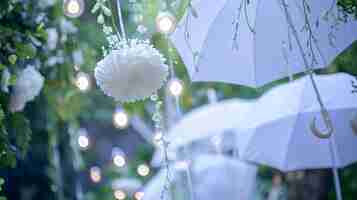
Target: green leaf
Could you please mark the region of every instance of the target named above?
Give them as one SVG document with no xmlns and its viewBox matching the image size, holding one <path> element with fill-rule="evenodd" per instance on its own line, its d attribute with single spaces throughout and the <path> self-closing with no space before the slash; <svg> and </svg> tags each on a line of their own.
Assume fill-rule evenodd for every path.
<svg viewBox="0 0 357 200">
<path fill-rule="evenodd" d="M 102 8 L 104 15 L 108 16 L 109 17 L 112 15 L 111 10 L 108 8 L 104 6 Z"/>
<path fill-rule="evenodd" d="M 99 7 L 100 9 L 100 4 L 97 2 L 93 7 L 91 11 L 92 15 L 93 14 L 98 11 Z"/>
<path fill-rule="evenodd" d="M 104 18 L 103 14 L 100 14 L 97 18 L 97 23 L 100 24 L 104 24 Z"/>
<path fill-rule="evenodd" d="M 15 85 L 17 80 L 17 76 L 13 74 L 10 76 L 10 78 L 8 84 L 11 85 Z"/>
<path fill-rule="evenodd" d="M 26 156 L 25 155 L 28 149 L 32 131 L 31 131 L 29 122 L 22 113 L 16 113 L 12 115 L 11 114 L 9 127 L 8 129 L 11 135 L 11 137 L 14 137 L 16 145 L 22 156 Z"/>
<path fill-rule="evenodd" d="M 2 108 L 0 106 L 0 123 L 1 125 L 1 121 L 4 120 L 5 116 L 5 114 Z"/>
<path fill-rule="evenodd" d="M 37 51 L 35 47 L 31 44 L 27 43 L 29 44 L 16 43 L 15 47 L 16 47 L 17 54 L 20 58 L 25 59 L 30 59 L 36 56 Z"/>
<path fill-rule="evenodd" d="M 37 26 L 36 31 L 34 35 L 39 38 L 41 38 L 45 40 L 47 39 L 47 33 L 45 29 L 45 27 L 43 23 L 41 23 L 41 24 Z"/>
<path fill-rule="evenodd" d="M 3 70 L 6 66 L 5 65 L 0 63 L 0 70 Z"/>
<path fill-rule="evenodd" d="M 8 61 L 13 65 L 16 64 L 17 58 L 18 57 L 14 54 L 13 54 L 8 57 Z"/>
</svg>

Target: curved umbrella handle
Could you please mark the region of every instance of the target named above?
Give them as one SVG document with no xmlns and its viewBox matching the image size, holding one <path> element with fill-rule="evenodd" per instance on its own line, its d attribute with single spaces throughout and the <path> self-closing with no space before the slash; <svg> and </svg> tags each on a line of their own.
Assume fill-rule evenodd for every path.
<svg viewBox="0 0 357 200">
<path fill-rule="evenodd" d="M 327 129 L 326 131 L 322 131 L 317 128 L 316 123 L 316 117 L 314 117 L 310 124 L 310 129 L 315 136 L 321 139 L 327 139 L 331 137 L 334 130 L 332 123 L 328 115 L 327 111 L 321 111 Z"/>
<path fill-rule="evenodd" d="M 355 119 L 350 120 L 352 130 L 353 130 L 354 135 L 356 135 L 357 137 L 357 118 L 353 118 Z"/>
</svg>

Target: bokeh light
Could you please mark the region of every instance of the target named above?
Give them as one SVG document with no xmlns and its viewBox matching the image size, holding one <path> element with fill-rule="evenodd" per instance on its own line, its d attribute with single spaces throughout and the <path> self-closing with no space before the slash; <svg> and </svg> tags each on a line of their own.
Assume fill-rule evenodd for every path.
<svg viewBox="0 0 357 200">
<path fill-rule="evenodd" d="M 134 196 L 135 200 L 142 200 L 144 196 L 144 192 L 140 191 L 138 191 L 134 193 Z"/>
<path fill-rule="evenodd" d="M 78 74 L 77 72 L 75 83 L 79 90 L 84 91 L 88 91 L 90 89 L 91 85 L 91 79 L 89 75 L 88 74 L 83 72 L 79 72 Z"/>
<path fill-rule="evenodd" d="M 99 167 L 95 166 L 93 167 L 91 167 L 90 170 L 90 176 L 91 180 L 95 183 L 97 183 L 101 181 L 101 169 Z"/>
<path fill-rule="evenodd" d="M 123 129 L 127 127 L 129 123 L 129 117 L 127 113 L 123 109 L 117 108 L 114 113 L 113 116 L 113 122 L 114 126 L 118 128 Z"/>
<path fill-rule="evenodd" d="M 137 172 L 140 176 L 144 177 L 149 175 L 150 173 L 150 167 L 146 164 L 142 164 L 137 167 Z"/>
<path fill-rule="evenodd" d="M 74 18 L 81 16 L 83 14 L 85 5 L 84 0 L 64 0 L 64 11 L 65 15 L 69 17 Z"/>
<path fill-rule="evenodd" d="M 183 82 L 177 79 L 172 79 L 168 84 L 168 88 L 171 95 L 172 93 L 172 95 L 177 97 L 181 95 L 183 91 L 184 88 L 183 83 Z"/>
<path fill-rule="evenodd" d="M 158 32 L 165 34 L 169 34 L 173 32 L 175 30 L 176 26 L 176 18 L 171 14 L 167 12 L 163 12 L 165 13 L 160 13 L 156 18 L 156 27 Z"/>
<path fill-rule="evenodd" d="M 116 165 L 118 167 L 124 167 L 126 164 L 126 160 L 124 152 L 120 149 L 121 148 L 116 147 L 114 149 L 113 147 L 112 153 L 112 157 L 114 165 Z"/>
<path fill-rule="evenodd" d="M 126 194 L 123 190 L 118 190 L 120 189 L 114 191 L 114 195 L 115 199 L 119 200 L 123 200 L 126 199 L 127 195 Z"/>
</svg>

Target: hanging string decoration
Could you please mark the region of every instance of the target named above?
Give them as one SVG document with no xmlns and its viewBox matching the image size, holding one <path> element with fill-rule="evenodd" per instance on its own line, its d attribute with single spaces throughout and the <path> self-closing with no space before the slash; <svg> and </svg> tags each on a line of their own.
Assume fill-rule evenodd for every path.
<svg viewBox="0 0 357 200">
<path fill-rule="evenodd" d="M 103 30 L 109 43 L 108 48 L 103 47 L 104 58 L 98 63 L 95 69 L 95 76 L 97 83 L 106 95 L 114 98 L 116 101 L 124 103 L 129 102 L 134 102 L 139 100 L 143 100 L 150 96 L 163 86 L 168 76 L 168 67 L 165 63 L 165 59 L 161 53 L 147 40 L 135 39 L 127 39 L 121 13 L 120 2 L 117 1 L 120 26 L 119 31 L 114 31 L 112 27 L 106 25 L 105 22 L 104 16 L 111 16 L 111 12 L 105 5 L 106 2 L 98 0 L 91 11 L 94 13 L 99 13 L 98 19 L 98 23 L 103 25 Z"/>
</svg>

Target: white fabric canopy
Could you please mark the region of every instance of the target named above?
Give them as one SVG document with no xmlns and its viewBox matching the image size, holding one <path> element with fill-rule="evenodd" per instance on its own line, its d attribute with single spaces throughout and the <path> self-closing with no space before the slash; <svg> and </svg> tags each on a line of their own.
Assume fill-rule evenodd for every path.
<svg viewBox="0 0 357 200">
<path fill-rule="evenodd" d="M 306 71 L 304 63 L 291 29 L 287 22 L 284 10 L 279 0 L 255 0 L 245 5 L 246 0 L 192 0 L 193 9 L 189 9 L 179 24 L 175 32 L 171 35 L 171 39 L 185 64 L 192 81 L 212 81 L 225 82 L 256 87 L 261 86 L 274 80 L 286 77 L 290 74 Z M 300 40 L 303 46 L 305 55 L 309 55 L 311 48 L 316 58 L 316 62 L 311 66 L 315 68 L 327 67 L 336 57 L 340 53 L 357 39 L 357 21 L 353 20 L 347 23 L 339 22 L 338 28 L 334 28 L 336 22 L 334 18 L 338 15 L 337 6 L 333 4 L 334 0 L 315 1 L 307 1 L 310 9 L 308 17 L 316 42 L 312 41 L 312 48 L 308 44 L 309 39 L 307 30 L 303 28 L 305 24 L 303 0 L 286 0 L 288 9 Z M 308 56 L 308 61 L 311 62 L 312 58 Z M 328 10 L 329 15 L 325 17 Z"/>
<path fill-rule="evenodd" d="M 253 165 L 237 160 L 222 156 L 206 155 L 201 155 L 194 159 L 191 169 L 193 177 L 193 186 L 194 198 L 197 200 L 205 199 L 206 200 L 214 200 L 218 198 L 223 199 L 239 199 L 246 200 L 252 199 L 253 191 L 256 185 L 257 166 Z M 146 186 L 143 191 L 145 193 L 143 200 L 157 200 L 158 197 L 164 184 L 165 176 L 164 171 L 160 171 Z M 171 165 L 171 174 L 173 178 L 173 184 L 177 184 L 179 173 L 176 169 L 175 165 Z M 183 193 L 183 191 L 178 191 L 179 193 Z"/>
<path fill-rule="evenodd" d="M 257 101 L 251 112 L 256 114 L 248 116 L 244 123 L 237 124 L 237 142 L 240 155 L 243 159 L 274 167 L 283 171 L 287 171 L 303 169 L 344 167 L 356 161 L 357 161 L 357 136 L 353 131 L 351 125 L 351 121 L 357 113 L 357 95 L 351 93 L 351 81 L 355 78 L 347 74 L 339 73 L 339 74 L 315 76 L 324 103 L 330 114 L 334 128 L 334 133 L 330 139 L 320 139 L 313 134 L 310 128 L 310 124 L 314 117 L 317 117 L 317 127 L 323 131 L 324 125 L 320 112 L 320 108 L 315 95 L 310 81 L 308 77 L 304 77 L 291 83 L 282 85 L 275 88 L 268 92 Z M 333 163 L 329 142 L 331 140 L 336 150 L 335 155 L 336 159 Z M 241 129 L 241 125 L 244 125 L 246 130 Z"/>
</svg>

